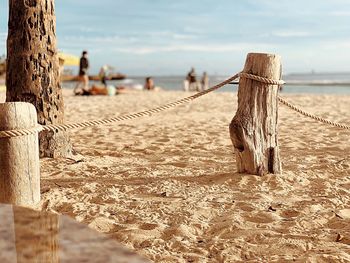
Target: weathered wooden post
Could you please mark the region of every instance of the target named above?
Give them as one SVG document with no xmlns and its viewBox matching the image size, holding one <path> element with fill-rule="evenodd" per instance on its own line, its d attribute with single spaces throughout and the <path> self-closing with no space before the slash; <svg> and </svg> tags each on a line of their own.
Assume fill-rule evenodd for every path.
<svg viewBox="0 0 350 263">
<path fill-rule="evenodd" d="M 0 138 L 0 203 L 6 203 L 23 206 L 31 206 L 37 204 L 40 200 L 40 175 L 39 152 L 38 133 L 33 134 L 8 138 Z M 35 129 L 37 126 L 37 115 L 35 107 L 31 103 L 18 102 L 13 103 L 8 103 L 0 104 L 0 131 L 5 131 L 23 129 Z"/>
<path fill-rule="evenodd" d="M 268 173 L 279 174 L 282 170 L 281 166 L 278 142 L 278 96 L 279 86 L 269 84 L 242 76 L 239 83 L 238 100 L 238 110 L 230 125 L 230 136 L 235 150 L 238 172 L 259 175 L 264 175 Z M 280 56 L 271 54 L 249 53 L 247 57 L 245 66 L 243 72 L 269 79 L 275 80 L 279 80 L 281 76 L 281 60 Z"/>
<path fill-rule="evenodd" d="M 17 263 L 35 262 L 36 263 L 59 263 L 59 253 L 60 255 L 59 246 L 60 237 L 59 228 L 59 215 L 43 212 L 39 212 L 32 210 L 27 210 L 24 214 L 23 208 L 13 207 L 13 217 L 16 253 Z M 24 224 L 24 217 L 31 217 L 29 221 Z M 62 259 L 62 263 L 66 260 Z"/>
</svg>

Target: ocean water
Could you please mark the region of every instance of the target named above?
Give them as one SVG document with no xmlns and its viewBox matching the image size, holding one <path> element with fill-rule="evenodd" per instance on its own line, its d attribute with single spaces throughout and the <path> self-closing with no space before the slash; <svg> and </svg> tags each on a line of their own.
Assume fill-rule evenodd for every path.
<svg viewBox="0 0 350 263">
<path fill-rule="evenodd" d="M 288 83 L 283 86 L 282 93 L 307 94 L 327 94 L 350 95 L 350 73 L 342 73 L 332 74 L 294 74 L 286 75 L 282 78 Z M 158 86 L 165 90 L 183 90 L 183 85 L 184 77 L 180 76 L 157 76 L 153 78 L 156 86 Z M 144 85 L 145 77 L 141 76 L 136 76 L 134 77 L 130 77 L 124 80 L 116 81 L 108 81 L 107 84 L 110 85 L 131 87 L 134 86 L 142 87 Z M 217 84 L 228 78 L 224 76 L 210 76 L 210 86 Z M 238 85 L 228 85 L 217 91 L 235 92 L 237 91 Z M 75 83 L 65 82 L 62 87 L 74 88 Z M 97 85 L 102 85 L 98 82 L 91 81 L 90 85 L 96 84 Z"/>
</svg>

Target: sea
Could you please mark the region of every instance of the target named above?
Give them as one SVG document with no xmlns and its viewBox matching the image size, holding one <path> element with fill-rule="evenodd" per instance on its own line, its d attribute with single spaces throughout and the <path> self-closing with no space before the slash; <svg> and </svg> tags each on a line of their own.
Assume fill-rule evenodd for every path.
<svg viewBox="0 0 350 263">
<path fill-rule="evenodd" d="M 282 77 L 286 82 L 282 89 L 282 93 L 305 94 L 329 94 L 350 95 L 350 73 L 315 73 L 289 74 Z M 184 76 L 153 76 L 154 81 L 156 86 L 160 87 L 164 90 L 170 90 L 179 91 L 183 90 Z M 114 81 L 107 81 L 107 85 L 121 86 L 140 89 L 144 84 L 146 76 L 131 76 L 123 80 Z M 210 86 L 217 84 L 228 78 L 230 76 L 209 76 Z M 238 84 L 229 84 L 217 91 L 220 92 L 237 92 Z M 69 82 L 65 82 L 62 87 L 71 88 L 75 87 L 75 83 Z M 101 83 L 94 81 L 90 81 L 90 85 L 101 85 Z"/>
</svg>

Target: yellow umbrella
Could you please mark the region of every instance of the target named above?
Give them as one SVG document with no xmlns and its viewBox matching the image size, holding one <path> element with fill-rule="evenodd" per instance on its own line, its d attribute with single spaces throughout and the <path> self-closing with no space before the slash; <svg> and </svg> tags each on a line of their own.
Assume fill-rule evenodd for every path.
<svg viewBox="0 0 350 263">
<path fill-rule="evenodd" d="M 63 60 L 63 65 L 68 66 L 79 66 L 80 58 L 74 55 L 63 53 L 58 53 L 59 59 L 62 60 Z"/>
</svg>

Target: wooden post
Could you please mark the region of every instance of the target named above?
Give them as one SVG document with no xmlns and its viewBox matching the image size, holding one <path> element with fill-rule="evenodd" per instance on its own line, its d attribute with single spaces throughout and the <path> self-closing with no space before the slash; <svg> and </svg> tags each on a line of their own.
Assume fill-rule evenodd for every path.
<svg viewBox="0 0 350 263">
<path fill-rule="evenodd" d="M 13 216 L 15 232 L 15 242 L 17 263 L 26 263 L 30 262 L 41 263 L 56 263 L 60 262 L 59 257 L 59 240 L 59 215 L 45 212 L 39 212 L 32 210 L 25 210 L 19 207 L 13 207 Z M 62 263 L 66 260 L 62 259 Z"/>
<path fill-rule="evenodd" d="M 278 95 L 279 87 L 276 85 L 271 85 L 245 78 L 241 78 L 239 83 L 238 98 L 238 110 L 230 125 L 230 136 L 235 150 L 238 172 L 259 175 L 264 175 L 268 173 L 276 174 L 281 173 L 281 166 L 278 142 L 278 129 L 277 125 L 278 119 Z M 270 79 L 279 80 L 281 76 L 281 60 L 280 56 L 269 54 L 249 53 L 247 57 L 245 66 L 243 72 Z"/>
<path fill-rule="evenodd" d="M 56 124 L 64 124 L 64 106 L 61 86 L 59 76 L 59 64 L 56 41 L 56 27 L 55 4 L 55 0 L 8 0 L 9 8 L 8 37 L 7 41 L 6 82 L 7 91 L 6 98 L 6 102 L 15 102 L 19 101 L 28 102 L 32 104 L 36 107 L 37 111 L 38 122 L 43 125 Z M 67 133 L 63 131 L 44 131 L 39 134 L 40 146 L 40 153 L 42 157 L 50 157 L 54 158 L 71 156 L 72 152 L 72 147 Z"/>
<path fill-rule="evenodd" d="M 39 154 L 38 133 L 33 135 L 13 137 L 11 138 L 0 138 L 0 203 L 6 203 L 23 206 L 31 206 L 40 202 L 40 173 Z M 8 103 L 0 104 L 0 131 L 22 129 L 28 129 L 36 127 L 37 123 L 37 115 L 35 107 L 31 103 L 17 102 L 15 103 Z"/>
</svg>

